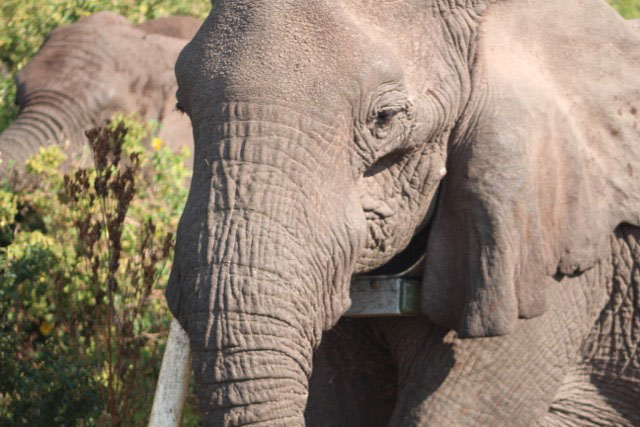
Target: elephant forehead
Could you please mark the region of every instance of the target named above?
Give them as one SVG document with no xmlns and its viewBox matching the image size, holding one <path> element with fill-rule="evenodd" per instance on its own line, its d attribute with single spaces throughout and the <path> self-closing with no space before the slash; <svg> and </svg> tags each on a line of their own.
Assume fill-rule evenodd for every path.
<svg viewBox="0 0 640 427">
<path fill-rule="evenodd" d="M 236 100 L 272 97 L 289 101 L 330 105 L 355 99 L 362 93 L 371 90 L 382 82 L 395 81 L 401 79 L 402 71 L 391 44 L 380 27 L 365 21 L 345 5 L 326 2 L 305 2 L 301 4 L 283 1 L 268 2 L 260 1 L 217 2 L 213 11 L 194 40 L 182 54 L 176 70 L 181 87 L 189 86 L 188 80 L 197 81 L 197 93 L 209 96 L 213 94 Z"/>
</svg>

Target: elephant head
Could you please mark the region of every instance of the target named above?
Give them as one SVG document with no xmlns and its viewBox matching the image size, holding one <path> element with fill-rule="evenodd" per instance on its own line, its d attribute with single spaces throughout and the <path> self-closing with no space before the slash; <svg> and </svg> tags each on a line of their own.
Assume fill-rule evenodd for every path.
<svg viewBox="0 0 640 427">
<path fill-rule="evenodd" d="M 162 121 L 161 134 L 171 146 L 191 145 L 190 123 L 174 110 L 176 85 L 173 69 L 178 53 L 199 27 L 200 22 L 194 18 L 182 17 L 165 18 L 148 22 L 136 27 L 123 17 L 109 12 L 101 12 L 82 19 L 74 24 L 54 30 L 35 56 L 17 75 L 17 102 L 20 106 L 20 112 L 16 120 L 0 136 L 0 151 L 5 165 L 12 162 L 19 166 L 42 146 L 56 144 L 63 146 L 72 159 L 83 155 L 82 148 L 86 146 L 85 131 L 101 124 L 117 112 L 129 113 L 138 111 L 143 119 Z"/>
<path fill-rule="evenodd" d="M 593 266 L 612 230 L 622 222 L 640 224 L 640 190 L 635 168 L 640 156 L 638 140 L 639 76 L 632 65 L 640 53 L 640 40 L 608 6 L 597 1 L 542 2 L 534 7 L 523 1 L 369 1 L 314 2 L 219 0 L 195 37 L 180 54 L 176 67 L 179 105 L 192 119 L 195 143 L 194 173 L 188 202 L 179 225 L 176 256 L 167 290 L 169 307 L 190 336 L 199 397 L 206 422 L 216 425 L 261 424 L 302 424 L 312 352 L 323 330 L 329 329 L 348 308 L 350 276 L 380 267 L 402 251 L 421 228 L 428 230 L 422 307 L 429 318 L 468 337 L 507 334 L 520 317 L 534 317 L 545 311 L 545 286 L 555 275 L 577 274 Z"/>
</svg>

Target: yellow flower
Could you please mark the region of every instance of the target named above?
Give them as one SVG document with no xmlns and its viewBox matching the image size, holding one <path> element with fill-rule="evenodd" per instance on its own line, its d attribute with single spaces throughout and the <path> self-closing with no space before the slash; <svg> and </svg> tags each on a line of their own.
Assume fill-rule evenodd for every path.
<svg viewBox="0 0 640 427">
<path fill-rule="evenodd" d="M 40 325 L 39 330 L 42 335 L 46 336 L 50 335 L 53 330 L 55 326 L 55 325 L 44 320 L 45 321 L 42 321 Z"/>
<path fill-rule="evenodd" d="M 157 151 L 158 151 L 163 148 L 164 144 L 161 138 L 156 137 L 152 139 L 151 144 L 154 150 Z"/>
</svg>

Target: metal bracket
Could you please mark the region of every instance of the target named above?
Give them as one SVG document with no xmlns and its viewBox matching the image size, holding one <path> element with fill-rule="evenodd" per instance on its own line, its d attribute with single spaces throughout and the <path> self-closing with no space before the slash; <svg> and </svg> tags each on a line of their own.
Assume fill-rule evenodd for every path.
<svg viewBox="0 0 640 427">
<path fill-rule="evenodd" d="M 350 294 L 352 303 L 345 316 L 350 317 L 373 317 L 396 316 L 411 316 L 420 314 L 420 282 L 416 280 L 400 278 L 389 278 L 364 277 L 353 280 L 351 284 Z"/>
<path fill-rule="evenodd" d="M 362 317 L 411 316 L 420 315 L 421 280 L 414 277 L 421 272 L 425 256 L 423 255 L 405 270 L 397 274 L 382 276 L 360 276 L 352 279 L 350 290 L 351 306 L 344 315 L 348 317 Z"/>
</svg>

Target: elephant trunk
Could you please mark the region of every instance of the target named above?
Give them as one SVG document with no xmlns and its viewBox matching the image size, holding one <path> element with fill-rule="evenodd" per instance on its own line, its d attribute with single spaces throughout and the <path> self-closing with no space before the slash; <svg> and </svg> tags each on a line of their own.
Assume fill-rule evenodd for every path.
<svg viewBox="0 0 640 427">
<path fill-rule="evenodd" d="M 303 425 L 303 412 L 306 404 L 311 367 L 312 347 L 311 340 L 302 333 L 299 326 L 294 325 L 278 312 L 290 304 L 275 297 L 263 308 L 243 309 L 221 312 L 199 322 L 194 318 L 196 332 L 191 328 L 192 346 L 194 353 L 194 374 L 197 381 L 197 392 L 205 425 L 217 426 L 238 425 Z M 253 286 L 271 285 L 268 279 L 263 279 L 263 283 L 252 282 Z"/>
<path fill-rule="evenodd" d="M 194 357 L 193 365 L 204 424 L 209 425 L 303 425 L 313 348 L 319 343 L 323 330 L 332 326 L 349 305 L 348 287 L 355 254 L 363 244 L 366 227 L 358 199 L 337 189 L 346 188 L 351 179 L 348 169 L 330 156 L 326 146 L 331 131 L 314 126 L 314 121 L 289 110 L 284 114 L 274 107 L 240 104 L 230 106 L 223 104 L 218 116 L 232 116 L 228 121 L 209 121 L 206 130 L 195 126 L 196 148 L 190 195 L 179 225 L 173 268 L 167 289 L 167 301 L 172 312 L 188 333 Z M 323 167 L 314 170 L 304 167 L 310 157 Z"/>
<path fill-rule="evenodd" d="M 0 134 L 0 157 L 3 162 L 3 170 L 7 169 L 7 165 L 21 167 L 25 160 L 38 153 L 40 148 L 51 145 L 59 145 L 69 157 L 75 156 L 83 145 L 85 140 L 83 132 L 87 123 L 93 122 L 86 112 L 85 112 L 71 100 L 51 94 L 37 94 L 25 102 L 17 119 Z"/>
<path fill-rule="evenodd" d="M 303 425 L 303 413 L 307 398 L 308 378 L 311 372 L 312 347 L 315 341 L 313 329 L 317 313 L 313 295 L 305 292 L 303 286 L 313 279 L 294 270 L 286 260 L 276 258 L 275 252 L 285 252 L 277 246 L 289 235 L 281 231 L 279 235 L 261 237 L 245 234 L 252 226 L 238 228 L 222 226 L 219 234 L 230 236 L 225 240 L 217 240 L 210 275 L 215 282 L 216 295 L 210 295 L 205 306 L 201 306 L 188 320 L 194 359 L 194 372 L 205 425 Z M 260 214 L 244 211 L 233 213 L 236 218 L 243 218 L 260 228 Z M 290 256 L 306 257 L 303 248 L 291 248 Z M 233 218 L 223 222 L 235 222 Z"/>
</svg>

